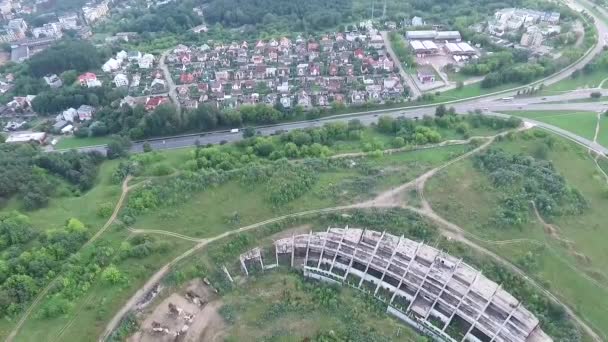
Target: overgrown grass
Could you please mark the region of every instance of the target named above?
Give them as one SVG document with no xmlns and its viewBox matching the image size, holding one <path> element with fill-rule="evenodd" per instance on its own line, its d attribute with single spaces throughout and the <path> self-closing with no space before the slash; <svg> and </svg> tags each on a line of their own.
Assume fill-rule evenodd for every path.
<svg viewBox="0 0 608 342">
<path fill-rule="evenodd" d="M 583 148 L 562 138 L 552 137 L 556 141 L 545 158 L 552 161 L 557 171 L 564 176 L 570 186 L 580 191 L 589 204 L 589 208 L 580 215 L 555 217 L 551 220 L 559 229 L 559 233 L 564 239 L 572 241 L 570 247 L 547 235 L 533 213 L 529 213 L 529 222 L 520 228 L 498 228 L 487 225 L 488 220 L 498 209 L 498 198 L 500 194 L 491 186 L 486 175 L 474 168 L 469 160 L 457 163 L 438 175 L 428 183 L 426 194 L 434 209 L 441 215 L 483 239 L 494 240 L 531 239 L 547 245 L 534 256 L 539 265 L 530 269 L 531 274 L 567 303 L 605 338 L 608 334 L 608 323 L 606 319 L 608 311 L 608 267 L 604 261 L 608 256 L 604 241 L 608 234 L 604 229 L 608 214 L 605 209 L 608 205 L 607 187 L 604 178 L 600 177 L 591 158 Z M 516 139 L 499 142 L 495 145 L 509 152 L 534 155 L 545 140 L 526 133 Z M 532 250 L 534 245 L 524 242 L 520 242 L 499 247 L 491 243 L 487 247 L 517 263 L 518 258 Z"/>
<path fill-rule="evenodd" d="M 310 191 L 294 201 L 279 207 L 275 207 L 265 199 L 265 186 L 260 184 L 246 189 L 236 180 L 195 194 L 186 202 L 176 206 L 145 214 L 137 218 L 133 228 L 167 230 L 195 237 L 211 237 L 225 231 L 265 220 L 280 215 L 350 203 L 354 203 L 358 199 L 368 198 L 384 190 L 411 180 L 425 171 L 461 154 L 468 149 L 467 145 L 458 145 L 425 150 L 396 153 L 375 158 L 354 158 L 352 167 L 318 173 L 319 179 Z M 368 177 L 360 171 L 371 167 L 380 169 L 381 177 L 375 176 Z M 352 182 L 363 181 L 362 186 L 354 186 Z"/>
<path fill-rule="evenodd" d="M 125 282 L 115 285 L 108 284 L 98 275 L 86 295 L 76 299 L 70 311 L 65 315 L 52 319 L 36 317 L 38 310 L 34 310 L 31 317 L 20 330 L 16 340 L 31 341 L 92 341 L 97 340 L 105 328 L 105 324 L 128 299 L 138 289 L 163 265 L 180 254 L 188 248 L 192 247 L 195 243 L 163 235 L 162 239 L 170 243 L 171 247 L 166 253 L 154 253 L 146 257 L 138 259 L 133 258 L 123 260 L 116 265 L 126 278 Z M 103 242 L 109 244 L 118 252 L 121 242 L 129 238 L 129 233 L 116 227 L 104 235 Z"/>
<path fill-rule="evenodd" d="M 562 111 L 523 111 L 511 112 L 505 111 L 505 113 L 525 118 L 529 118 L 550 124 L 568 131 L 588 139 L 593 140 L 597 121 L 595 112 L 584 112 Z"/>
<path fill-rule="evenodd" d="M 348 288 L 335 288 L 320 283 L 303 280 L 302 276 L 284 271 L 272 271 L 252 277 L 236 290 L 223 297 L 224 305 L 222 312 L 232 311 L 233 323 L 229 325 L 227 341 L 262 340 L 275 339 L 283 341 L 298 341 L 312 339 L 319 335 L 335 334 L 340 335 L 347 333 L 353 338 L 357 337 L 366 340 L 373 340 L 412 341 L 418 335 L 409 328 L 376 309 L 371 302 L 363 300 L 361 292 Z"/>
</svg>

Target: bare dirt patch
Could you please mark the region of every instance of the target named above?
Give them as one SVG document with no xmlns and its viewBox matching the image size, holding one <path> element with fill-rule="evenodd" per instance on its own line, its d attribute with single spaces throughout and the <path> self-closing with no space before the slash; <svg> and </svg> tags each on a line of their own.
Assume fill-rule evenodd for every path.
<svg viewBox="0 0 608 342">
<path fill-rule="evenodd" d="M 183 341 L 192 342 L 199 341 L 210 342 L 221 341 L 225 328 L 225 324 L 218 311 L 222 304 L 217 295 L 199 279 L 189 283 L 183 290 L 173 293 L 156 306 L 143 320 L 140 326 L 140 330 L 128 339 L 129 342 L 164 342 Z"/>
</svg>

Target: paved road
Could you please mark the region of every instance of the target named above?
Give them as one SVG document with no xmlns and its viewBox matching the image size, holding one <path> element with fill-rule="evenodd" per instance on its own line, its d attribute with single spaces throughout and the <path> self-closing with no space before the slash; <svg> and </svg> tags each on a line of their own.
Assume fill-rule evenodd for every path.
<svg viewBox="0 0 608 342">
<path fill-rule="evenodd" d="M 608 101 L 592 102 L 550 104 L 540 98 L 527 98 L 511 102 L 495 101 L 481 102 L 472 104 L 468 103 L 458 103 L 453 106 L 459 114 L 477 109 L 482 110 L 484 114 L 504 116 L 506 115 L 496 113 L 507 111 L 559 110 L 586 111 L 602 111 L 608 108 Z M 384 115 L 395 117 L 404 117 L 412 119 L 421 118 L 426 115 L 434 115 L 435 107 L 424 106 L 420 108 L 404 110 L 381 110 L 352 115 L 339 115 L 313 121 L 304 121 L 285 123 L 255 128 L 260 135 L 270 135 L 280 131 L 288 131 L 313 127 L 320 127 L 327 123 L 356 119 L 367 125 L 376 122 L 379 116 Z M 154 150 L 167 150 L 194 146 L 197 142 L 203 145 L 237 141 L 243 139 L 242 133 L 231 133 L 227 130 L 198 134 L 183 135 L 174 137 L 151 139 L 147 141 Z M 569 133 L 568 137 L 574 138 L 588 147 L 602 153 L 608 153 L 608 149 L 602 147 L 588 140 Z M 557 133 L 566 136 L 565 131 L 551 125 L 533 120 L 524 119 L 535 125 Z M 138 153 L 143 151 L 143 142 L 135 142 L 132 147 L 131 152 Z M 93 150 L 105 152 L 105 145 L 81 148 L 80 151 L 89 151 Z M 580 96 L 589 97 L 583 92 L 579 92 Z"/>
<path fill-rule="evenodd" d="M 176 86 L 174 82 L 171 74 L 166 64 L 166 58 L 168 54 L 173 50 L 169 49 L 162 53 L 159 62 L 159 68 L 163 71 L 165 80 L 166 80 L 169 90 L 168 94 L 172 101 L 176 107 L 178 113 L 181 113 L 181 105 L 178 98 L 176 90 Z"/>
<path fill-rule="evenodd" d="M 398 57 L 393 50 L 391 42 L 388 35 L 388 31 L 382 31 L 381 35 L 384 41 L 384 43 L 390 56 L 399 70 L 400 75 L 407 84 L 410 90 L 410 97 L 415 99 L 421 96 L 421 92 L 411 74 L 406 73 L 401 62 Z"/>
</svg>

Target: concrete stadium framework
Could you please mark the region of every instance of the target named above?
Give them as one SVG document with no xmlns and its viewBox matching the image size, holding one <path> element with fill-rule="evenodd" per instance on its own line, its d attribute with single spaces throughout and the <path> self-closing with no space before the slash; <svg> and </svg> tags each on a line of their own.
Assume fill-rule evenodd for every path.
<svg viewBox="0 0 608 342">
<path fill-rule="evenodd" d="M 305 276 L 327 282 L 341 284 L 346 283 L 351 286 L 368 292 L 388 305 L 387 312 L 440 341 L 548 342 L 553 340 L 541 330 L 538 319 L 515 298 L 499 285 L 487 278 L 479 271 L 459 259 L 423 243 L 384 232 L 347 228 L 329 228 L 324 232 L 312 232 L 274 241 L 274 252 L 265 253 L 261 248 L 255 248 L 240 256 L 241 267 L 247 276 L 253 268 L 264 270 L 283 264 L 302 269 Z"/>
</svg>

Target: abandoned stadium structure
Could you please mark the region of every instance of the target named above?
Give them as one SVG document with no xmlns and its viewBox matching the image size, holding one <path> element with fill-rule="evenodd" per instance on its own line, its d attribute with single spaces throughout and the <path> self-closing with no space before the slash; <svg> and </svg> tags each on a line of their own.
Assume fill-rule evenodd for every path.
<svg viewBox="0 0 608 342">
<path fill-rule="evenodd" d="M 346 284 L 370 293 L 388 305 L 387 312 L 440 341 L 509 341 L 520 342 L 526 341 L 543 342 L 553 340 L 540 329 L 538 319 L 515 298 L 480 272 L 459 259 L 428 245 L 384 232 L 347 228 L 330 228 L 326 231 L 293 236 L 275 241 L 274 248 L 267 251 L 258 247 L 240 256 L 240 263 L 246 275 L 254 269 L 263 270 L 282 265 L 301 268 L 305 276 L 332 283 Z"/>
</svg>

